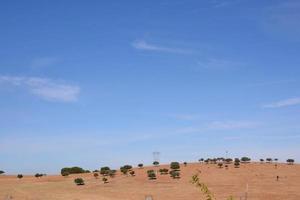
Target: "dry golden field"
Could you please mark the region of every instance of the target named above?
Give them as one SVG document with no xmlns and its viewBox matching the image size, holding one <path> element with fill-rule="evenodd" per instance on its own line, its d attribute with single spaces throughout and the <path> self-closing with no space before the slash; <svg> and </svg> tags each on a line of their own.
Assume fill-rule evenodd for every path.
<svg viewBox="0 0 300 200">
<path fill-rule="evenodd" d="M 0 200 L 7 199 L 9 195 L 15 200 L 144 200 L 146 195 L 152 195 L 154 200 L 199 200 L 204 199 L 203 195 L 200 190 L 190 183 L 191 177 L 199 170 L 201 171 L 200 176 L 201 181 L 205 183 L 214 194 L 218 200 L 224 200 L 231 195 L 238 200 L 244 195 L 248 183 L 248 200 L 300 200 L 300 165 L 297 164 L 293 165 L 279 164 L 276 170 L 273 164 L 261 164 L 257 163 L 245 164 L 241 164 L 240 168 L 236 168 L 231 164 L 227 170 L 225 168 L 219 169 L 217 165 L 193 163 L 186 166 L 181 165 L 181 179 L 175 180 L 171 179 L 168 175 L 159 175 L 157 180 L 148 180 L 146 172 L 149 169 L 159 169 L 159 167 L 146 167 L 143 169 L 135 169 L 136 177 L 129 177 L 122 175 L 118 172 L 115 178 L 109 179 L 109 183 L 103 184 L 101 176 L 97 179 L 91 174 L 72 175 L 68 177 L 56 176 L 48 176 L 40 178 L 36 178 L 32 176 L 25 176 L 20 181 L 14 176 L 0 175 Z M 77 177 L 83 177 L 85 181 L 85 185 L 81 186 L 76 186 L 73 179 Z M 281 178 L 276 182 L 277 175 Z M 168 166 L 159 166 L 163 168 Z"/>
</svg>

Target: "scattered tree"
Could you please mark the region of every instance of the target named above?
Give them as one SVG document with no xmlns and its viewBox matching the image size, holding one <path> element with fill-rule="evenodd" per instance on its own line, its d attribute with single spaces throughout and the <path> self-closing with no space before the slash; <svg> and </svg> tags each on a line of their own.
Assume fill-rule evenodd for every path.
<svg viewBox="0 0 300 200">
<path fill-rule="evenodd" d="M 218 167 L 221 168 L 223 167 L 223 163 L 218 163 Z"/>
<path fill-rule="evenodd" d="M 60 175 L 64 176 L 68 176 L 70 173 L 68 171 L 64 171 L 60 173 L 62 174 Z"/>
<path fill-rule="evenodd" d="M 18 179 L 22 179 L 23 177 L 23 175 L 22 174 L 18 174 L 17 177 Z"/>
<path fill-rule="evenodd" d="M 201 158 L 197 161 L 202 162 L 204 161 L 204 158 Z"/>
<path fill-rule="evenodd" d="M 135 171 L 132 170 L 129 172 L 131 176 L 135 176 Z"/>
<path fill-rule="evenodd" d="M 84 180 L 81 178 L 77 178 L 75 179 L 74 180 L 75 184 L 78 185 L 84 185 Z"/>
<path fill-rule="evenodd" d="M 173 179 L 180 178 L 180 172 L 177 170 L 171 170 L 170 173 L 170 175 Z"/>
<path fill-rule="evenodd" d="M 2 170 L 0 170 L 0 175 L 6 173 Z"/>
<path fill-rule="evenodd" d="M 102 167 L 100 170 L 100 174 L 104 176 L 105 176 L 109 175 L 110 169 L 110 168 L 106 166 L 107 167 Z"/>
<path fill-rule="evenodd" d="M 87 171 L 82 168 L 78 167 L 74 166 L 76 167 L 66 167 L 61 169 L 61 175 L 65 174 L 65 172 L 68 172 L 70 174 L 75 174 L 84 173 Z"/>
<path fill-rule="evenodd" d="M 187 162 L 185 162 L 183 163 L 185 167 L 187 166 Z"/>
<path fill-rule="evenodd" d="M 167 175 L 169 170 L 165 168 L 161 169 L 159 171 L 161 175 Z"/>
<path fill-rule="evenodd" d="M 294 163 L 294 159 L 287 159 L 287 163 L 290 165 L 293 165 Z"/>
<path fill-rule="evenodd" d="M 252 160 L 248 157 L 242 157 L 241 160 L 243 163 L 248 163 Z"/>
<path fill-rule="evenodd" d="M 108 175 L 112 178 L 114 178 L 116 174 L 117 171 L 115 170 L 110 170 Z"/>
<path fill-rule="evenodd" d="M 225 158 L 225 163 L 230 164 L 234 161 L 232 160 L 234 159 L 228 158 L 226 160 Z"/>
<path fill-rule="evenodd" d="M 271 158 L 266 158 L 267 163 L 272 163 L 273 159 Z"/>
<path fill-rule="evenodd" d="M 180 166 L 179 162 L 171 162 L 170 167 L 172 170 L 180 170 Z"/>
<path fill-rule="evenodd" d="M 44 175 L 42 174 L 36 173 L 35 176 L 37 178 L 42 177 Z"/>
<path fill-rule="evenodd" d="M 156 175 L 154 171 L 155 170 L 148 170 L 147 173 L 149 180 L 155 180 L 156 179 Z"/>
<path fill-rule="evenodd" d="M 96 179 L 98 178 L 99 174 L 97 173 L 95 173 L 93 174 Z"/>
<path fill-rule="evenodd" d="M 139 168 L 143 168 L 143 164 L 141 163 L 139 164 L 138 165 Z"/>
<path fill-rule="evenodd" d="M 153 164 L 155 166 L 159 166 L 159 162 L 158 161 L 154 161 Z"/>
<path fill-rule="evenodd" d="M 239 168 L 240 164 L 240 162 L 234 162 L 234 164 L 235 168 Z"/>
<path fill-rule="evenodd" d="M 102 180 L 104 184 L 108 183 L 108 179 L 105 177 L 103 177 Z"/>
<path fill-rule="evenodd" d="M 264 159 L 260 159 L 260 162 L 261 164 L 264 163 Z"/>
</svg>

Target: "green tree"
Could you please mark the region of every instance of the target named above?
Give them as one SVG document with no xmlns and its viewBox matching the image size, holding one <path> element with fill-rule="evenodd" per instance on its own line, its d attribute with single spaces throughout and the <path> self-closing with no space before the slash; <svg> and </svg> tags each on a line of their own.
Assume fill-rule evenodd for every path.
<svg viewBox="0 0 300 200">
<path fill-rule="evenodd" d="M 84 185 L 84 180 L 81 178 L 76 178 L 75 180 L 74 178 L 74 183 L 77 185 Z"/>
<path fill-rule="evenodd" d="M 241 160 L 242 162 L 247 163 L 251 161 L 252 160 L 248 157 L 242 157 Z"/>
<path fill-rule="evenodd" d="M 23 177 L 23 175 L 22 174 L 18 174 L 17 177 L 18 179 L 22 179 Z"/>
<path fill-rule="evenodd" d="M 158 161 L 154 161 L 153 164 L 155 166 L 159 166 L 159 162 Z"/>
<path fill-rule="evenodd" d="M 170 167 L 172 170 L 180 170 L 180 166 L 179 162 L 171 162 Z"/>
<path fill-rule="evenodd" d="M 295 161 L 294 159 L 287 159 L 287 163 L 291 165 L 293 165 Z"/>
<path fill-rule="evenodd" d="M 169 170 L 165 168 L 161 169 L 159 171 L 161 175 L 165 175 L 169 173 L 168 172 Z"/>
<path fill-rule="evenodd" d="M 170 175 L 173 179 L 180 178 L 180 172 L 177 170 L 171 170 L 170 173 Z"/>
<path fill-rule="evenodd" d="M 6 173 L 2 170 L 0 170 L 0 175 Z"/>
<path fill-rule="evenodd" d="M 187 162 L 185 162 L 183 163 L 185 167 L 187 166 Z"/>
<path fill-rule="evenodd" d="M 138 165 L 139 168 L 143 168 L 143 164 L 141 163 L 139 164 Z"/>
<path fill-rule="evenodd" d="M 149 180 L 155 180 L 156 179 L 156 175 L 154 171 L 155 170 L 148 170 L 147 173 Z"/>
<path fill-rule="evenodd" d="M 109 175 L 110 169 L 110 168 L 106 166 L 107 167 L 102 167 L 100 170 L 100 174 L 104 176 L 105 176 Z"/>
<path fill-rule="evenodd" d="M 270 163 L 274 160 L 271 158 L 266 158 L 266 160 L 269 164 Z"/>
</svg>

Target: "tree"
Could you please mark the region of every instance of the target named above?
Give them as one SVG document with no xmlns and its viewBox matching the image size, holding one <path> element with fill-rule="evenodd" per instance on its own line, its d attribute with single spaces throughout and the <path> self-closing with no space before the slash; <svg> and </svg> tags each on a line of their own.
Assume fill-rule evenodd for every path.
<svg viewBox="0 0 300 200">
<path fill-rule="evenodd" d="M 75 166 L 76 167 L 66 167 L 61 169 L 61 175 L 65 174 L 65 172 L 68 172 L 70 174 L 75 174 L 84 173 L 87 171 L 83 169 L 83 168 Z"/>
<path fill-rule="evenodd" d="M 2 170 L 0 170 L 0 175 L 6 173 Z"/>
<path fill-rule="evenodd" d="M 147 173 L 149 180 L 155 180 L 156 179 L 156 175 L 154 171 L 155 170 L 148 170 Z"/>
<path fill-rule="evenodd" d="M 143 164 L 141 163 L 139 164 L 138 165 L 139 168 L 143 168 Z"/>
<path fill-rule="evenodd" d="M 260 162 L 263 163 L 264 161 L 264 159 L 260 159 Z"/>
<path fill-rule="evenodd" d="M 112 178 L 114 178 L 117 171 L 115 170 L 110 170 L 108 175 Z"/>
<path fill-rule="evenodd" d="M 287 163 L 290 165 L 293 165 L 294 163 L 294 159 L 287 159 Z"/>
<path fill-rule="evenodd" d="M 266 160 L 269 164 L 270 163 L 274 160 L 271 158 L 266 158 Z"/>
<path fill-rule="evenodd" d="M 180 170 L 180 166 L 179 162 L 171 162 L 170 167 L 172 170 Z"/>
<path fill-rule="evenodd" d="M 44 175 L 42 174 L 36 173 L 35 176 L 37 178 L 42 177 Z"/>
<path fill-rule="evenodd" d="M 131 165 L 125 165 L 121 167 L 120 166 L 120 171 L 125 175 L 127 175 L 130 169 L 131 171 L 132 167 Z"/>
<path fill-rule="evenodd" d="M 204 158 L 201 158 L 197 161 L 202 162 L 204 161 Z"/>
<path fill-rule="evenodd" d="M 84 185 L 84 180 L 81 178 L 77 178 L 75 179 L 74 180 L 75 184 L 78 185 Z"/>
<path fill-rule="evenodd" d="M 153 164 L 155 166 L 159 166 L 159 162 L 158 161 L 154 161 Z"/>
<path fill-rule="evenodd" d="M 22 174 L 18 174 L 17 177 L 17 178 L 22 179 L 23 177 L 23 175 Z"/>
<path fill-rule="evenodd" d="M 62 174 L 60 175 L 64 176 L 68 176 L 70 173 L 68 171 L 64 171 L 60 173 Z"/>
<path fill-rule="evenodd" d="M 98 178 L 99 174 L 97 173 L 95 173 L 93 174 L 96 179 Z"/>
<path fill-rule="evenodd" d="M 223 167 L 223 163 L 218 163 L 219 168 L 222 168 Z"/>
<path fill-rule="evenodd" d="M 276 158 L 274 160 L 275 162 L 279 162 L 277 161 L 280 159 Z"/>
<path fill-rule="evenodd" d="M 165 168 L 161 169 L 159 171 L 161 175 L 165 175 L 169 173 L 168 172 L 169 170 Z"/>
<path fill-rule="evenodd" d="M 242 157 L 241 160 L 243 163 L 247 163 L 251 161 L 252 160 L 248 157 Z"/>
<path fill-rule="evenodd" d="M 170 173 L 170 175 L 173 179 L 180 178 L 180 172 L 177 170 L 171 170 Z"/>
<path fill-rule="evenodd" d="M 91 171 L 89 170 L 85 170 L 85 173 L 91 173 Z"/>
<path fill-rule="evenodd" d="M 239 168 L 240 164 L 239 162 L 234 162 L 234 164 L 235 168 Z"/>
<path fill-rule="evenodd" d="M 108 179 L 105 177 L 103 177 L 102 180 L 104 183 L 104 184 L 108 183 Z"/>
<path fill-rule="evenodd" d="M 109 174 L 110 170 L 110 168 L 106 166 L 107 167 L 102 167 L 100 170 L 100 174 L 104 176 L 107 176 Z"/>
<path fill-rule="evenodd" d="M 233 159 L 229 158 L 226 158 L 225 161 L 225 163 L 229 164 L 233 162 Z"/>
<path fill-rule="evenodd" d="M 135 176 L 135 171 L 132 170 L 129 172 L 131 176 Z"/>
<path fill-rule="evenodd" d="M 185 162 L 183 163 L 185 167 L 187 166 L 187 162 Z"/>
</svg>

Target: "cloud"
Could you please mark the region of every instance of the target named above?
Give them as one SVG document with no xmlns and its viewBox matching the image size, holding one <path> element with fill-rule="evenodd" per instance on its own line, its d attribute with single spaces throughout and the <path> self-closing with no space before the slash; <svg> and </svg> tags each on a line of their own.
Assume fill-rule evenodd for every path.
<svg viewBox="0 0 300 200">
<path fill-rule="evenodd" d="M 45 100 L 52 101 L 69 102 L 73 102 L 77 100 L 80 92 L 80 87 L 75 85 L 66 84 L 60 81 L 57 81 L 45 78 L 33 77 L 11 76 L 0 76 L 0 84 L 5 84 L 3 83 L 9 84 L 13 86 L 22 88 L 28 90 L 32 94 L 41 98 Z"/>
<path fill-rule="evenodd" d="M 299 105 L 300 103 L 300 97 L 295 97 L 297 98 L 291 98 L 283 100 L 276 102 L 275 102 L 268 104 L 262 106 L 265 108 L 279 108 L 289 106 Z"/>
<path fill-rule="evenodd" d="M 40 68 L 47 67 L 54 64 L 58 61 L 58 58 L 54 57 L 39 57 L 41 58 L 36 58 L 32 60 L 31 65 L 31 67 L 36 68 Z"/>
<path fill-rule="evenodd" d="M 220 70 L 231 69 L 239 67 L 244 65 L 243 63 L 230 61 L 229 60 L 217 59 L 209 59 L 205 60 L 202 60 L 197 62 L 198 66 L 205 69 L 211 69 Z"/>
<path fill-rule="evenodd" d="M 149 51 L 164 52 L 169 53 L 186 54 L 193 53 L 193 51 L 185 49 L 177 48 L 167 47 L 158 45 L 150 44 L 143 40 L 137 40 L 133 42 L 132 45 L 135 49 L 147 51 Z"/>
</svg>

